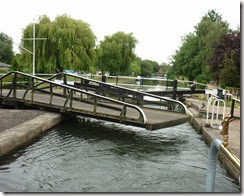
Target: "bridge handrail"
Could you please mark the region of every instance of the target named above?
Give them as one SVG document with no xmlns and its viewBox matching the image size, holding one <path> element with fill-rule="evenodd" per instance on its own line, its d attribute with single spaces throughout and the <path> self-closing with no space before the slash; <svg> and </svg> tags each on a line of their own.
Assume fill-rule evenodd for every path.
<svg viewBox="0 0 244 196">
<path fill-rule="evenodd" d="M 112 84 L 108 84 L 104 82 L 99 81 L 87 78 L 84 77 L 71 74 L 62 72 L 58 73 L 56 75 L 52 76 L 52 78 L 56 78 L 54 76 L 64 75 L 69 76 L 76 78 L 82 79 L 84 80 L 88 80 L 92 82 L 105 85 L 115 87 L 113 88 L 121 89 L 131 92 L 139 94 L 144 96 L 148 96 L 154 98 L 166 101 L 173 103 L 175 103 L 181 105 L 184 109 L 186 114 L 191 115 L 191 111 L 190 113 L 189 111 L 185 105 L 179 101 L 175 100 L 165 97 L 163 97 L 159 96 L 144 92 L 140 92 L 124 87 L 119 86 Z"/>
<path fill-rule="evenodd" d="M 173 82 L 174 81 L 173 79 L 163 78 L 157 78 L 159 77 L 155 78 L 141 77 L 142 80 L 147 80 L 162 81 L 169 81 Z M 198 85 L 205 86 L 209 86 L 206 84 L 195 81 L 181 80 L 177 79 L 178 82 L 187 83 L 194 83 Z M 131 76 L 113 76 L 109 75 L 106 77 L 112 78 L 116 78 L 131 79 L 137 79 L 137 77 Z M 102 77 L 102 75 L 92 75 L 90 76 L 98 77 Z M 88 78 L 88 74 L 86 77 L 87 78 Z M 85 77 L 84 75 L 82 76 Z"/>
<path fill-rule="evenodd" d="M 38 80 L 42 81 L 44 84 L 44 82 L 55 85 L 61 87 L 65 89 L 69 89 L 77 92 L 84 93 L 84 94 L 100 98 L 101 99 L 125 106 L 127 106 L 133 108 L 138 111 L 143 119 L 143 124 L 146 124 L 147 121 L 146 116 L 143 110 L 139 107 L 135 105 L 128 103 L 113 99 L 99 95 L 94 93 L 88 92 L 84 90 L 79 89 L 69 86 L 63 84 L 59 84 L 50 80 L 41 78 L 36 76 L 34 76 L 24 73 L 17 71 L 13 71 L 8 73 L 3 76 L 0 77 L 1 82 L 2 80 L 3 79 L 9 75 L 13 74 L 17 74 L 25 76 Z M 3 87 L 1 86 L 0 86 L 1 88 Z"/>
</svg>

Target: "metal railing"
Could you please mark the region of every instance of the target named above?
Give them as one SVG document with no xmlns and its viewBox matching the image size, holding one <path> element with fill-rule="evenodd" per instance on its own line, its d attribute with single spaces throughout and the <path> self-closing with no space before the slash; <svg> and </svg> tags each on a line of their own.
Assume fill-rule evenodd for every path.
<svg viewBox="0 0 244 196">
<path fill-rule="evenodd" d="M 206 123 L 207 127 L 209 124 L 208 125 L 209 112 L 210 106 L 213 102 L 212 108 L 211 119 L 210 127 L 212 128 L 213 127 L 214 115 L 215 110 L 214 110 L 216 102 L 217 102 L 217 106 L 216 121 L 216 125 L 218 121 L 219 111 L 219 103 L 222 102 L 224 103 L 223 113 L 222 115 L 222 119 L 224 119 L 225 113 L 226 104 L 224 100 L 220 99 L 219 99 L 216 97 L 211 97 L 208 99 L 207 108 Z"/>
<path fill-rule="evenodd" d="M 235 102 L 239 102 L 240 104 L 240 100 L 235 98 L 232 98 L 232 102 L 230 115 L 233 119 L 234 115 Z"/>
<path fill-rule="evenodd" d="M 123 102 L 128 102 L 141 105 L 151 104 L 161 106 L 166 106 L 158 109 L 161 109 L 173 111 L 184 113 L 191 115 L 191 114 L 188 110 L 184 104 L 179 101 L 168 98 L 155 95 L 148 93 L 138 91 L 134 90 L 124 87 L 99 81 L 72 74 L 64 73 L 58 73 L 48 78 L 48 80 L 52 80 L 56 78 L 58 78 L 60 82 L 61 80 L 65 86 L 68 82 L 67 78 L 74 78 L 74 85 L 76 88 L 78 87 L 87 91 L 90 90 L 96 93 L 96 94 L 100 94 L 106 96 L 111 97 L 115 99 L 120 100 L 122 99 Z M 42 84 L 40 83 L 35 86 L 36 87 L 40 85 Z M 77 81 L 78 79 L 79 83 Z"/>
<path fill-rule="evenodd" d="M 137 123 L 146 124 L 147 120 L 145 114 L 141 108 L 135 105 L 106 97 L 80 89 L 70 86 L 63 84 L 59 84 L 53 81 L 34 76 L 16 71 L 10 72 L 1 77 L 0 78 L 0 96 L 3 97 L 3 101 L 5 101 L 12 98 L 12 99 L 24 102 L 26 104 L 33 104 L 45 107 L 58 109 L 62 111 L 69 111 L 85 113 L 89 115 L 93 115 L 102 117 L 103 116 L 110 118 L 118 119 L 121 123 Z M 119 112 L 119 115 L 115 115 L 109 112 L 110 113 L 103 114 L 97 111 L 98 107 L 109 109 L 109 110 Z M 130 118 L 126 115 L 128 108 L 134 110 L 139 114 L 139 118 Z M 76 101 L 76 105 L 82 102 L 83 106 L 89 104 L 90 106 L 89 110 L 85 110 L 81 108 L 74 108 L 72 103 Z M 12 81 L 10 85 L 3 85 L 4 80 Z M 24 80 L 28 80 L 28 86 L 18 80 Z M 63 104 L 58 104 L 58 98 L 63 98 Z M 44 88 L 37 88 L 42 86 L 41 85 L 46 87 Z M 76 96 L 79 92 L 80 97 Z M 2 92 L 5 90 L 7 92 Z M 37 95 L 36 97 L 33 95 Z"/>
<path fill-rule="evenodd" d="M 166 78 L 167 77 L 155 77 L 157 78 L 151 77 L 152 78 L 146 77 L 142 77 L 140 78 L 141 82 L 140 85 L 142 88 L 145 87 L 157 87 L 154 85 L 146 85 L 145 86 L 144 81 L 152 81 L 165 82 L 165 85 L 166 89 L 171 87 L 172 86 L 168 85 L 169 82 L 173 82 L 174 80 Z M 110 84 L 123 85 L 129 85 L 129 84 L 121 83 L 118 81 L 121 79 L 128 79 L 132 81 L 134 81 L 138 79 L 137 77 L 129 76 L 112 76 L 108 75 L 107 78 L 114 79 L 114 82 Z M 180 86 L 184 85 L 182 86 L 193 84 L 200 86 L 203 88 L 206 88 L 207 86 L 207 84 L 205 84 L 195 81 L 181 80 L 177 80 L 178 82 L 182 84 L 183 85 L 179 85 L 179 88 L 185 89 L 189 87 L 180 87 Z M 85 74 L 80 76 L 92 79 L 96 78 L 100 78 L 103 76 L 101 75 L 96 75 L 88 74 L 90 75 Z M 130 85 L 131 87 L 134 84 L 130 84 Z M 135 83 L 134 86 L 138 86 L 139 85 L 135 85 Z"/>
</svg>

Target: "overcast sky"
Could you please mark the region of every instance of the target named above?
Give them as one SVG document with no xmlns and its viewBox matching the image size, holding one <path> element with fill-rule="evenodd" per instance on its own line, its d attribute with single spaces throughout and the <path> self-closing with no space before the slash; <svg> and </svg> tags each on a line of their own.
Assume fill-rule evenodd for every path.
<svg viewBox="0 0 244 196">
<path fill-rule="evenodd" d="M 200 21 L 202 16 L 210 9 L 214 9 L 229 23 L 231 28 L 236 29 L 240 24 L 240 1 L 236 0 L 57 0 L 43 0 L 39 1 L 29 0 L 5 0 L 0 3 L 1 8 L 0 15 L 0 32 L 3 32 L 12 38 L 14 42 L 20 44 L 22 31 L 28 24 L 33 22 L 33 19 L 45 14 L 54 20 L 57 15 L 61 15 L 65 13 L 75 19 L 79 19 L 88 23 L 96 36 L 98 41 L 103 40 L 105 35 L 111 35 L 116 32 L 121 31 L 128 33 L 132 32 L 134 36 L 138 41 L 135 51 L 137 55 L 143 59 L 148 59 L 157 61 L 158 63 L 167 62 L 170 56 L 173 55 L 180 45 L 182 36 L 194 30 L 194 26 Z M 16 44 L 13 48 L 17 48 Z"/>
</svg>

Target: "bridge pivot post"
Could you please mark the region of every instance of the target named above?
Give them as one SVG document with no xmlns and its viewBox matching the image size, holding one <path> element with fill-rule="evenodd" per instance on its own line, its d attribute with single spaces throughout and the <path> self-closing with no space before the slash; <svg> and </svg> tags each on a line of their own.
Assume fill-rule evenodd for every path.
<svg viewBox="0 0 244 196">
<path fill-rule="evenodd" d="M 2 79 L 0 82 L 0 93 L 2 97 L 2 87 L 3 89 L 2 84 Z"/>
<path fill-rule="evenodd" d="M 67 79 L 65 74 L 63 74 L 63 84 L 66 85 L 67 85 Z M 66 94 L 66 88 L 64 88 L 63 93 L 65 96 Z"/>
<path fill-rule="evenodd" d="M 168 89 L 168 78 L 167 76 L 166 85 L 166 92 Z"/>
<path fill-rule="evenodd" d="M 106 75 L 104 73 L 102 76 L 102 82 L 106 83 Z"/>
<path fill-rule="evenodd" d="M 72 105 L 73 97 L 73 90 L 70 90 L 70 109 L 72 109 Z"/>
<path fill-rule="evenodd" d="M 172 99 L 176 100 L 177 88 L 177 80 L 174 80 L 173 85 L 173 90 Z"/>
<path fill-rule="evenodd" d="M 52 83 L 50 83 L 50 105 L 52 105 L 53 91 Z"/>
<path fill-rule="evenodd" d="M 16 89 L 17 81 L 17 73 L 15 73 L 14 75 L 13 84 L 12 82 L 13 88 L 13 98 L 16 98 L 16 91 L 17 87 Z"/>
<path fill-rule="evenodd" d="M 94 97 L 94 108 L 93 112 L 96 113 L 97 107 L 97 99 L 98 98 Z"/>
<path fill-rule="evenodd" d="M 31 89 L 32 89 L 31 94 L 31 101 L 33 105 L 34 95 L 34 78 L 32 78 Z"/>
</svg>

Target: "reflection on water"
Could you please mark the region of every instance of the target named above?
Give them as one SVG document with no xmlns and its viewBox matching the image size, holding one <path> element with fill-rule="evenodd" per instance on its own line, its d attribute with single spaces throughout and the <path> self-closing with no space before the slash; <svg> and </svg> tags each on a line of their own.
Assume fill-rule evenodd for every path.
<svg viewBox="0 0 244 196">
<path fill-rule="evenodd" d="M 81 119 L 63 122 L 55 128 L 34 141 L 30 144 L 0 161 L 0 190 L 4 192 L 14 192 L 18 191 L 31 192 L 123 192 L 204 192 L 205 186 L 207 159 L 209 149 L 201 138 L 188 123 L 181 125 L 152 132 L 139 128 L 94 120 Z M 218 164 L 216 180 L 216 191 L 223 192 L 240 192 L 239 188 L 234 184 L 232 179 L 226 176 L 226 171 Z"/>
</svg>

